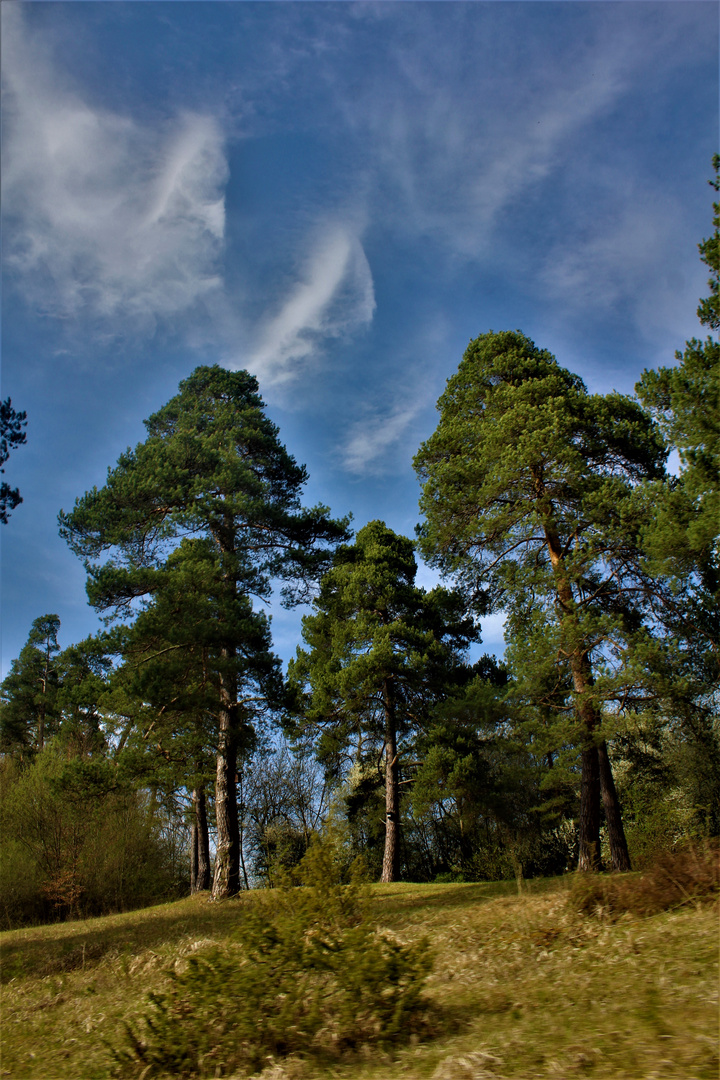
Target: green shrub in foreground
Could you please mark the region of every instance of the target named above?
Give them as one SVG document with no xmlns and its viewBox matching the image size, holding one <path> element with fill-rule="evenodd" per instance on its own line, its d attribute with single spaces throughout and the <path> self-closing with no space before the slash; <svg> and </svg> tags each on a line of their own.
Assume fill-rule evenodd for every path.
<svg viewBox="0 0 720 1080">
<path fill-rule="evenodd" d="M 348 885 L 341 885 L 330 848 L 319 844 L 311 848 L 300 866 L 301 885 L 293 887 L 287 882 L 250 905 L 241 928 L 226 945 L 209 948 L 190 957 L 184 970 L 172 972 L 169 992 L 150 995 L 150 1006 L 138 1028 L 126 1024 L 128 1046 L 114 1052 L 115 1075 L 125 1077 L 224 1077 L 238 1071 L 258 1071 L 271 1056 L 335 1057 L 369 1044 L 388 1044 L 418 1026 L 425 1007 L 420 992 L 432 965 L 426 941 L 409 946 L 378 930 L 370 919 L 365 891 L 355 876 Z"/>
</svg>

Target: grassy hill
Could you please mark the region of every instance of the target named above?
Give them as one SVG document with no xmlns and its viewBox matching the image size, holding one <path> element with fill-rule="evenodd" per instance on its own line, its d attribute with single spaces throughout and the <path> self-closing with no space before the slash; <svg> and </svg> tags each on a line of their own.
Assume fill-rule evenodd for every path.
<svg viewBox="0 0 720 1080">
<path fill-rule="evenodd" d="M 345 1063 L 269 1062 L 262 1080 L 429 1078 L 436 1080 L 487 1080 L 589 1077 L 622 1080 L 715 1080 L 718 1074 L 718 905 L 691 904 L 647 917 L 581 915 L 569 901 L 570 878 L 528 882 L 521 896 L 513 883 L 372 886 L 372 909 L 379 923 L 407 942 L 428 935 L 436 960 L 425 990 L 438 1018 L 429 1038 L 404 1040 L 389 1052 L 374 1050 Z M 217 905 L 202 895 L 150 909 L 79 922 L 2 933 L 2 1053 L 0 1075 L 8 1080 L 100 1080 L 110 1075 L 110 1045 L 123 1043 L 123 1023 L 145 1012 L 148 992 L 168 985 L 167 969 L 207 941 L 221 942 L 239 925 L 259 895 L 251 893 Z"/>
</svg>

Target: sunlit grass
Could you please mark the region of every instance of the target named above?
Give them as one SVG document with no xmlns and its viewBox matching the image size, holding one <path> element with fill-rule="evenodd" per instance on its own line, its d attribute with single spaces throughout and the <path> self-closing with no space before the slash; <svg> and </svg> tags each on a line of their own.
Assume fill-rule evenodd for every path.
<svg viewBox="0 0 720 1080">
<path fill-rule="evenodd" d="M 435 969 L 428 982 L 427 997 L 440 1009 L 436 1037 L 415 1045 L 399 1045 L 391 1056 L 377 1054 L 325 1070 L 298 1062 L 268 1064 L 267 1079 L 341 1077 L 350 1080 L 385 1080 L 390 1077 L 480 1080 L 591 1077 L 624 1080 L 715 1080 L 718 1074 L 718 906 L 692 906 L 646 918 L 624 916 L 613 922 L 578 915 L 568 906 L 568 881 L 529 882 L 520 897 L 514 883 L 375 886 L 372 893 L 379 921 L 407 941 L 428 934 L 435 950 Z M 80 922 L 0 934 L 4 966 L 2 1075 L 10 1080 L 104 1080 L 110 1072 L 108 1045 L 122 1040 L 123 1021 L 136 1019 L 145 1008 L 147 992 L 165 987 L 168 967 L 202 942 L 221 941 L 238 923 L 254 894 L 216 905 L 202 896 L 137 912 Z"/>
</svg>

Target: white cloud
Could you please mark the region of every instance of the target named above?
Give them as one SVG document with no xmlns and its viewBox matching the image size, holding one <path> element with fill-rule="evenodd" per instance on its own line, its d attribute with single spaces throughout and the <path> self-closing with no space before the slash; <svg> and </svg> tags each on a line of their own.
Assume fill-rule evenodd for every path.
<svg viewBox="0 0 720 1080">
<path fill-rule="evenodd" d="M 342 448 L 342 464 L 346 470 L 359 476 L 378 474 L 386 471 L 391 467 L 390 450 L 399 444 L 426 403 L 423 399 L 406 405 L 400 404 L 395 409 L 368 414 L 352 425 L 349 436 Z"/>
<path fill-rule="evenodd" d="M 212 115 L 185 112 L 165 121 L 139 119 L 97 106 L 72 83 L 48 47 L 52 39 L 30 38 L 20 5 L 3 5 L 4 168 L 5 264 L 23 295 L 39 313 L 74 323 L 99 341 L 141 333 L 149 337 L 160 322 L 180 333 L 191 348 L 214 347 L 229 367 L 250 367 L 269 386 L 293 380 L 321 352 L 324 340 L 357 330 L 371 321 L 375 306 L 372 275 L 360 239 L 360 224 L 351 220 L 318 226 L 323 209 L 315 208 L 315 230 L 306 243 L 310 251 L 288 292 L 257 325 L 247 319 L 243 295 L 228 296 L 221 262 L 225 257 L 225 190 L 229 173 L 223 129 Z"/>
<path fill-rule="evenodd" d="M 223 286 L 218 267 L 224 235 L 224 189 L 228 172 L 221 129 L 212 117 L 187 113 L 157 128 L 89 103 L 69 84 L 39 40 L 29 40 L 20 5 L 3 5 L 4 165 L 5 260 L 27 298 L 42 312 L 63 318 L 89 317 L 131 328 L 153 326 L 157 318 L 169 318 L 185 312 Z"/>
<path fill-rule="evenodd" d="M 351 227 L 339 224 L 325 230 L 315 245 L 302 274 L 282 303 L 280 310 L 260 326 L 257 343 L 246 365 L 263 378 L 264 382 L 276 385 L 292 378 L 316 355 L 322 340 L 338 337 L 371 322 L 375 308 L 375 301 L 372 274 L 360 240 Z"/>
</svg>

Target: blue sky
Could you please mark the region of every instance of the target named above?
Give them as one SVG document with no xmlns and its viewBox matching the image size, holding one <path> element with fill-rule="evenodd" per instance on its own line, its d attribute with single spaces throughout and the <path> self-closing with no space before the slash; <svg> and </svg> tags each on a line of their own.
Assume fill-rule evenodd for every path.
<svg viewBox="0 0 720 1080">
<path fill-rule="evenodd" d="M 337 515 L 352 512 L 357 529 L 374 517 L 411 536 L 419 513 L 411 457 L 436 424 L 435 402 L 470 339 L 487 330 L 521 329 L 584 378 L 592 391 L 631 390 L 643 368 L 669 363 L 686 338 L 702 332 L 694 312 L 708 277 L 696 249 L 711 220 L 710 160 L 718 145 L 718 4 L 711 2 L 362 2 L 2 3 L 3 142 L 2 395 L 28 412 L 28 444 L 12 453 L 5 476 L 25 497 L 2 532 L 2 645 L 4 674 L 39 614 L 59 613 L 63 647 L 97 629 L 99 620 L 85 602 L 83 567 L 57 536 L 56 513 L 103 479 L 121 451 L 144 437 L 143 419 L 162 405 L 198 363 L 253 370 L 288 449 L 309 467 L 308 502 L 325 501 Z M 273 623 L 277 650 L 287 659 L 299 639 L 299 614 L 276 610 Z M 484 649 L 502 651 L 500 619 L 484 625 Z"/>
</svg>

